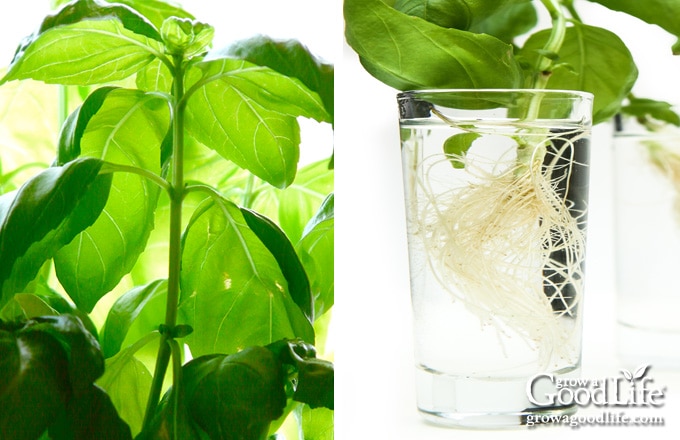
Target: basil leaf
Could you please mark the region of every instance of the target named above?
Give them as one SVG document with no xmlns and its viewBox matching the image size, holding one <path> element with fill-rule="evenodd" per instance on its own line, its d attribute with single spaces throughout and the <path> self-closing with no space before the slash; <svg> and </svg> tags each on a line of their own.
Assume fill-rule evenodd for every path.
<svg viewBox="0 0 680 440">
<path fill-rule="evenodd" d="M 394 9 L 414 17 L 418 17 L 442 27 L 467 30 L 472 22 L 472 12 L 468 4 L 463 0 L 396 0 L 394 4 Z"/>
<path fill-rule="evenodd" d="M 22 319 L 30 319 L 36 317 L 48 315 L 57 315 L 58 313 L 44 299 L 37 295 L 26 293 L 18 293 L 12 298 L 19 306 L 22 310 Z"/>
<path fill-rule="evenodd" d="M 300 308 L 310 322 L 314 322 L 314 316 L 312 302 L 312 296 L 308 279 L 303 266 L 298 257 L 293 246 L 283 231 L 271 220 L 252 210 L 241 208 L 241 212 L 249 228 L 254 232 L 275 258 L 288 284 L 289 291 L 292 299 Z"/>
<path fill-rule="evenodd" d="M 129 425 L 133 436 L 137 435 L 141 431 L 147 401 L 152 382 L 152 375 L 145 365 L 135 355 L 136 346 L 131 346 L 106 361 L 106 368 L 102 377 L 98 379 L 97 384 L 105 390 L 119 414 Z"/>
<path fill-rule="evenodd" d="M 104 372 L 104 362 L 95 339 L 84 327 L 78 318 L 68 315 L 37 318 L 17 324 L 5 324 L 0 321 L 0 410 L 0 433 L 3 438 L 39 438 L 47 429 L 51 438 L 82 440 L 98 438 L 103 431 L 111 440 L 132 440 L 131 434 L 128 426 L 118 415 L 107 395 L 92 382 Z"/>
<path fill-rule="evenodd" d="M 312 408 L 317 408 L 322 407 L 330 409 L 334 409 L 334 366 L 329 362 L 317 359 L 308 359 L 298 363 L 298 383 L 295 391 L 294 400 L 308 404 Z"/>
<path fill-rule="evenodd" d="M 347 42 L 359 55 L 366 70 L 379 80 L 399 90 L 431 88 L 518 88 L 522 82 L 522 71 L 513 56 L 513 47 L 489 35 L 471 33 L 456 29 L 446 29 L 416 17 L 412 17 L 395 10 L 379 0 L 345 0 L 344 7 Z"/>
<path fill-rule="evenodd" d="M 293 244 L 299 242 L 306 224 L 315 214 L 328 194 L 333 190 L 334 180 L 334 172 L 328 168 L 328 160 L 322 160 L 308 165 L 298 170 L 295 181 L 288 187 L 282 190 L 269 186 L 258 188 L 256 197 L 252 204 L 253 209 L 277 222 Z M 219 188 L 224 192 L 226 188 Z"/>
<path fill-rule="evenodd" d="M 68 377 L 68 364 L 61 345 L 53 338 L 40 332 L 28 332 L 18 333 L 4 327 L 0 320 L 0 409 L 0 437 L 5 438 L 17 438 L 18 431 L 24 439 L 37 439 L 63 410 L 63 406 L 68 394 L 68 383 L 63 380 Z"/>
<path fill-rule="evenodd" d="M 117 88 L 114 87 L 103 87 L 93 92 L 86 98 L 85 102 L 69 115 L 61 129 L 58 145 L 58 150 L 57 163 L 62 164 L 66 163 L 80 156 L 81 151 L 80 142 L 89 121 L 100 109 L 109 93 Z"/>
<path fill-rule="evenodd" d="M 200 75 L 187 91 L 186 126 L 188 133 L 204 144 L 216 150 L 220 155 L 275 186 L 283 188 L 291 184 L 295 177 L 299 155 L 300 133 L 296 117 L 301 116 L 313 118 L 319 121 L 326 120 L 327 115 L 319 96 L 309 90 L 297 79 L 288 77 L 269 68 L 255 65 L 244 61 L 225 58 L 196 63 L 196 69 L 200 69 Z"/>
<path fill-rule="evenodd" d="M 287 282 L 275 258 L 248 226 L 239 208 L 227 201 L 222 201 L 218 204 L 212 201 L 201 205 L 194 216 L 183 239 L 180 310 L 187 324 L 193 327 L 194 331 L 186 340 L 193 354 L 197 356 L 216 352 L 234 352 L 243 347 L 254 345 L 264 345 L 278 339 L 299 337 L 311 342 L 314 337 L 311 325 L 291 297 Z"/>
<path fill-rule="evenodd" d="M 78 159 L 63 166 L 50 168 L 37 175 L 26 183 L 16 192 L 0 196 L 0 307 L 6 303 L 15 293 L 19 292 L 34 278 L 45 261 L 52 257 L 84 229 L 96 220 L 106 202 L 111 184 L 111 176 L 98 176 L 102 163 L 95 159 Z"/>
<path fill-rule="evenodd" d="M 167 280 L 162 279 L 154 281 L 142 286 L 138 286 L 130 290 L 121 296 L 115 301 L 108 314 L 100 337 L 103 353 L 106 358 L 110 358 L 119 352 L 128 332 L 135 321 L 140 315 L 149 302 L 158 297 L 165 297 L 167 294 Z"/>
<path fill-rule="evenodd" d="M 308 89 L 318 94 L 323 102 L 326 111 L 330 117 L 327 121 L 333 123 L 334 107 L 334 68 L 332 64 L 326 63 L 312 55 L 307 48 L 296 40 L 276 40 L 266 36 L 258 35 L 245 40 L 238 41 L 229 46 L 226 50 L 218 52 L 227 56 L 239 58 L 258 65 L 268 67 L 286 76 L 299 79 Z"/>
<path fill-rule="evenodd" d="M 464 168 L 464 162 L 459 159 L 465 155 L 475 140 L 481 136 L 477 133 L 459 133 L 454 135 L 453 135 L 446 139 L 443 146 L 444 152 L 448 157 L 453 167 L 459 169 Z"/>
<path fill-rule="evenodd" d="M 162 401 L 150 430 L 142 434 L 141 439 L 169 438 L 196 439 L 266 439 L 270 423 L 281 416 L 286 406 L 286 395 L 284 387 L 284 375 L 282 365 L 270 350 L 262 347 L 249 347 L 232 355 L 210 355 L 196 358 L 182 367 L 182 379 L 178 392 L 172 387 Z"/>
<path fill-rule="evenodd" d="M 521 0 L 506 5 L 472 26 L 469 30 L 478 33 L 483 33 L 494 36 L 507 43 L 512 43 L 515 38 L 530 31 L 537 25 L 538 19 L 538 15 L 533 2 L 529 0 L 521 1 Z"/>
<path fill-rule="evenodd" d="M 93 384 L 70 400 L 65 408 L 65 416 L 58 418 L 49 429 L 50 438 L 57 439 L 88 440 L 96 438 L 101 438 L 102 432 L 106 432 L 106 438 L 113 440 L 132 440 L 131 430 L 125 421 L 121 419 L 108 395 L 99 387 Z"/>
<path fill-rule="evenodd" d="M 101 354 L 97 340 L 84 326 L 78 318 L 72 315 L 65 314 L 57 316 L 36 317 L 29 321 L 28 326 L 29 331 L 39 331 L 53 336 L 61 345 L 64 350 L 68 362 L 70 387 L 76 393 L 89 387 L 104 371 L 104 360 Z"/>
<path fill-rule="evenodd" d="M 66 3 L 53 14 L 47 16 L 43 21 L 38 31 L 33 37 L 37 36 L 49 29 L 82 21 L 89 20 L 99 20 L 103 19 L 114 18 L 120 22 L 126 29 L 137 34 L 142 35 L 155 40 L 161 41 L 160 35 L 155 27 L 145 18 L 129 7 L 122 5 L 125 1 L 113 3 L 100 0 L 77 0 Z"/>
<path fill-rule="evenodd" d="M 567 28 L 564 42 L 558 54 L 560 63 L 566 64 L 569 68 L 558 68 L 553 71 L 547 86 L 552 89 L 579 90 L 586 91 L 594 94 L 593 116 L 593 124 L 609 120 L 619 109 L 623 100 L 627 97 L 637 77 L 638 72 L 630 52 L 618 36 L 605 29 L 584 25 L 575 25 Z M 521 49 L 520 54 L 534 65 L 551 32 L 545 30 L 532 35 Z"/>
<path fill-rule="evenodd" d="M 312 440 L 334 440 L 334 411 L 323 407 L 313 409 L 308 405 L 302 405 L 296 410 L 296 414 L 305 436 L 305 439 Z"/>
<path fill-rule="evenodd" d="M 667 122 L 676 126 L 680 126 L 680 116 L 672 110 L 672 106 L 669 102 L 660 101 L 644 98 L 629 97 L 629 103 L 622 108 L 622 113 L 634 116 L 638 118 L 642 118 L 651 117 L 659 121 Z"/>
<path fill-rule="evenodd" d="M 300 340 L 280 340 L 266 346 L 282 364 L 294 367 L 294 389 L 293 400 L 307 404 L 313 408 L 324 407 L 330 409 L 334 409 L 334 365 L 330 362 L 316 358 L 316 352 L 314 347 Z"/>
<path fill-rule="evenodd" d="M 314 301 L 314 316 L 319 317 L 331 308 L 334 302 L 334 195 L 330 194 L 326 199 L 315 216 L 307 225 L 302 238 L 296 246 L 296 250 L 308 276 Z"/>
<path fill-rule="evenodd" d="M 156 59 L 145 66 L 137 72 L 136 79 L 136 85 L 140 90 L 149 91 L 159 91 L 169 93 L 171 92 L 173 78 L 168 66 L 159 59 Z"/>
<path fill-rule="evenodd" d="M 680 37 L 680 22 L 677 18 L 680 14 L 680 2 L 676 1 L 658 0 L 647 0 L 643 2 L 636 0 L 588 0 L 592 2 L 598 3 L 612 10 L 622 12 L 638 18 L 648 23 L 657 25 L 673 35 Z"/>
<path fill-rule="evenodd" d="M 164 20 L 170 17 L 173 17 L 194 19 L 194 16 L 179 6 L 162 0 L 117 0 L 116 3 L 124 4 L 134 9 L 150 21 L 154 25 L 156 29 L 160 29 Z"/>
<path fill-rule="evenodd" d="M 487 0 L 395 0 L 394 8 L 409 15 L 416 16 L 442 27 L 468 30 L 475 24 L 486 19 L 490 16 L 504 12 L 507 13 L 509 7 L 522 3 L 526 3 L 531 0 L 496 0 L 491 2 Z M 509 16 L 505 21 L 511 21 Z"/>
<path fill-rule="evenodd" d="M 51 83 L 70 85 L 92 85 L 124 79 L 133 74 L 156 58 L 163 58 L 163 48 L 158 32 L 145 18 L 126 6 L 120 5 L 113 5 L 95 0 L 80 0 L 66 5 L 55 14 L 46 18 L 38 31 L 26 39 L 18 49 L 5 77 L 1 80 L 0 84 L 12 80 L 33 79 Z"/>
<path fill-rule="evenodd" d="M 55 260 L 57 276 L 73 301 L 82 309 L 89 312 L 101 297 L 115 287 L 123 276 L 131 270 L 144 248 L 153 226 L 154 214 L 160 188 L 147 179 L 137 175 L 126 173 L 116 173 L 113 178 L 111 194 L 101 215 L 97 221 L 57 254 Z M 79 141 L 82 155 L 100 158 L 109 162 L 142 168 L 160 175 L 160 148 L 170 124 L 167 103 L 156 95 L 148 94 L 135 90 L 117 89 L 109 92 L 96 114 L 90 117 Z"/>
</svg>

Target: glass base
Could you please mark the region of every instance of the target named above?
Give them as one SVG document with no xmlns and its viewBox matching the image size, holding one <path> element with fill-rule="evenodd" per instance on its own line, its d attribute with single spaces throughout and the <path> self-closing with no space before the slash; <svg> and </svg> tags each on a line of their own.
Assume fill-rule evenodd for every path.
<svg viewBox="0 0 680 440">
<path fill-rule="evenodd" d="M 617 327 L 617 340 L 619 357 L 622 362 L 632 368 L 644 364 L 648 364 L 658 368 L 680 368 L 680 353 L 677 349 L 680 344 L 680 331 L 649 329 L 626 324 L 619 322 Z"/>
<path fill-rule="evenodd" d="M 537 417 L 570 415 L 575 413 L 577 409 L 576 405 L 562 406 L 536 407 L 527 398 L 527 377 L 498 377 L 476 378 L 468 376 L 453 376 L 420 367 L 416 369 L 417 401 L 418 409 L 425 420 L 434 424 L 452 427 L 482 429 L 500 429 L 526 426 L 528 417 L 532 423 L 538 423 Z M 578 372 L 576 368 L 568 376 Z"/>
</svg>

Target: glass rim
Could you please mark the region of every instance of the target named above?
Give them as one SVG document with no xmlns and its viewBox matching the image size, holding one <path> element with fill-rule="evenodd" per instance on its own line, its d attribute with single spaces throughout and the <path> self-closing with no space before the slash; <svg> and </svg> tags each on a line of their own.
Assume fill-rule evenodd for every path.
<svg viewBox="0 0 680 440">
<path fill-rule="evenodd" d="M 558 89 L 515 88 L 482 88 L 478 89 L 472 88 L 463 88 L 459 89 L 451 88 L 444 88 L 442 89 L 418 89 L 401 91 L 396 94 L 398 99 L 421 95 L 443 94 L 447 93 L 464 95 L 481 94 L 516 93 L 527 94 L 543 94 L 557 96 L 570 96 L 578 97 L 593 100 L 595 96 L 590 92 L 578 90 Z"/>
</svg>

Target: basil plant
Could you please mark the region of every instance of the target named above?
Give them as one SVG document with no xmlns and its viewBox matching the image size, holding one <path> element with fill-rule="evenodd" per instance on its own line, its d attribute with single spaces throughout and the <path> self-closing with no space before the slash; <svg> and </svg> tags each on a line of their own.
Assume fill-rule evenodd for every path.
<svg viewBox="0 0 680 440">
<path fill-rule="evenodd" d="M 310 164 L 300 162 L 301 117 L 333 127 L 333 66 L 313 55 L 300 42 L 256 36 L 221 49 L 212 49 L 214 29 L 177 5 L 158 0 L 73 0 L 46 16 L 35 32 L 22 40 L 0 83 L 0 94 L 12 89 L 13 100 L 4 100 L 4 117 L 27 122 L 11 127 L 29 146 L 2 147 L 0 169 L 0 437 L 4 439 L 268 439 L 284 428 L 302 438 L 333 438 L 333 364 L 324 347 L 334 295 L 333 266 L 334 197 L 332 156 Z M 53 117 L 29 110 L 53 92 L 60 96 L 61 124 L 48 143 L 35 141 L 39 121 Z M 21 151 L 26 160 L 9 169 L 11 152 Z M 49 161 L 30 156 L 36 151 L 51 151 Z"/>
</svg>

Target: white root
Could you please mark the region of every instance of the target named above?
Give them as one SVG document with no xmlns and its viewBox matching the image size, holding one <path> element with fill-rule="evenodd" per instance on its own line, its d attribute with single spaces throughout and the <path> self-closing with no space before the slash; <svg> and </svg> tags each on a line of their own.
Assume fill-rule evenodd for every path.
<svg viewBox="0 0 680 440">
<path fill-rule="evenodd" d="M 583 262 L 585 251 L 585 232 L 579 224 L 585 213 L 574 214 L 573 205 L 565 199 L 565 187 L 570 165 L 559 165 L 558 158 L 573 148 L 574 134 L 544 136 L 542 144 L 534 147 L 535 155 L 528 164 L 518 165 L 513 158 L 509 158 L 504 170 L 491 169 L 466 155 L 454 159 L 465 163 L 465 170 L 476 183 L 436 195 L 427 182 L 428 169 L 438 164 L 428 163 L 418 184 L 421 199 L 417 208 L 417 234 L 423 241 L 432 273 L 455 300 L 460 301 L 486 325 L 492 325 L 502 334 L 507 327 L 523 336 L 528 345 L 538 350 L 539 361 L 546 367 L 554 360 L 574 357 L 569 340 L 578 326 L 565 324 L 565 317 L 574 317 L 581 298 L 583 283 Z M 547 290 L 545 272 L 558 274 L 556 284 Z M 550 300 L 559 301 L 565 306 L 561 309 L 554 309 Z M 565 292 L 576 293 L 574 298 L 564 298 Z M 560 151 L 551 150 L 551 145 L 561 145 Z M 452 156 L 441 156 L 441 161 L 450 161 Z M 554 298 L 547 297 L 547 291 L 554 292 Z M 560 261 L 554 258 L 556 252 L 561 254 Z"/>
</svg>

